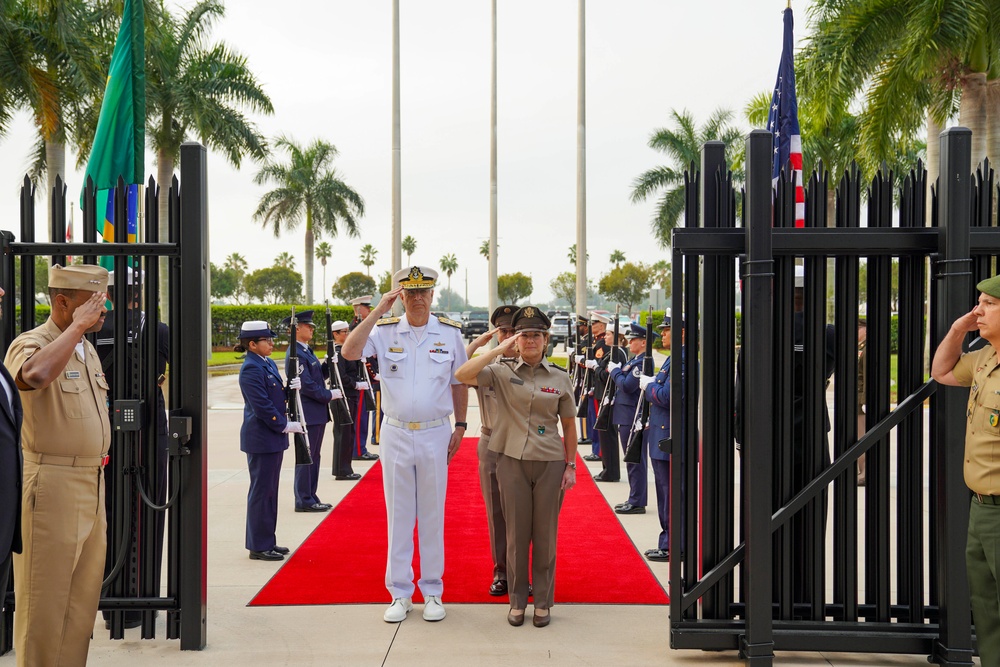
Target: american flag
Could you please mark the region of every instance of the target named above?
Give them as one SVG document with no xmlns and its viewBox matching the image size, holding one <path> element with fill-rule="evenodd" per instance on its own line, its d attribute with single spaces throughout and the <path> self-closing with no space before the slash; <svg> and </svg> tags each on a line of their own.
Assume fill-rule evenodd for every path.
<svg viewBox="0 0 1000 667">
<path fill-rule="evenodd" d="M 772 183 L 776 187 L 782 168 L 786 168 L 790 164 L 794 174 L 796 186 L 795 197 L 795 227 L 804 227 L 804 195 L 802 169 L 802 149 L 797 107 L 793 53 L 793 17 L 792 10 L 789 6 L 784 12 L 784 24 L 782 52 L 776 82 L 769 112 L 767 128 L 773 135 Z"/>
</svg>

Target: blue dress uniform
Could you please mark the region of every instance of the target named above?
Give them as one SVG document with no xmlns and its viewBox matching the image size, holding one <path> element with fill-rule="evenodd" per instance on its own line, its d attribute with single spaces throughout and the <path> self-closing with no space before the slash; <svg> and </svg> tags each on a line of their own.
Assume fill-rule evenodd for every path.
<svg viewBox="0 0 1000 667">
<path fill-rule="evenodd" d="M 279 477 L 283 453 L 288 447 L 288 436 L 283 432 L 287 424 L 285 412 L 285 389 L 275 361 L 248 351 L 239 376 L 239 384 L 245 401 L 244 418 L 240 433 L 240 447 L 247 455 L 250 478 L 247 506 L 246 531 L 246 548 L 252 552 L 269 552 L 275 549 Z M 260 337 L 274 336 L 269 330 Z"/>
<path fill-rule="evenodd" d="M 616 482 L 620 480 L 620 457 L 619 450 L 616 444 L 620 439 L 614 418 L 614 408 L 612 408 L 612 426 L 607 430 L 594 429 L 599 432 L 602 440 L 601 455 L 603 470 L 594 478 L 599 481 Z M 613 361 L 623 365 L 629 360 L 626 351 L 618 346 L 604 346 L 605 352 L 598 362 L 597 368 L 593 371 L 594 377 L 594 402 L 596 406 L 596 415 L 600 414 L 603 400 L 613 381 L 608 370 L 608 364 Z M 617 389 L 613 404 L 618 404 Z"/>
<path fill-rule="evenodd" d="M 330 420 L 329 403 L 332 395 L 325 382 L 328 372 L 327 366 L 319 361 L 312 349 L 307 344 L 297 341 L 299 364 L 297 376 L 302 380 L 299 392 L 303 413 L 300 417 L 306 425 L 308 436 L 312 463 L 307 465 L 296 465 L 294 478 L 295 511 L 327 511 L 332 507 L 320 501 L 317 494 L 322 442 L 324 438 L 327 424 Z M 313 311 L 304 311 L 297 315 L 297 319 L 300 324 L 312 324 Z M 292 357 L 286 356 L 285 367 L 285 376 L 289 377 L 289 365 Z M 285 325 L 290 324 L 290 317 L 281 322 Z"/>
<path fill-rule="evenodd" d="M 653 470 L 659 522 L 661 527 L 657 550 L 669 553 L 670 454 L 661 450 L 658 444 L 661 440 L 671 438 L 670 417 L 670 401 L 671 393 L 670 380 L 671 360 L 669 356 L 664 362 L 653 382 L 645 388 L 645 398 L 650 402 L 649 421 L 644 448 L 648 448 Z M 681 539 L 684 535 L 683 513 L 682 512 Z M 645 555 L 651 555 L 648 550 Z"/>
<path fill-rule="evenodd" d="M 629 436 L 636 420 L 636 411 L 640 395 L 639 378 L 645 356 L 644 352 L 634 357 L 620 368 L 613 369 L 610 373 L 611 379 L 615 382 L 617 389 L 612 417 L 612 422 L 617 428 L 618 438 L 623 451 L 627 449 Z M 635 508 L 645 508 L 648 500 L 647 482 L 648 476 L 646 460 L 648 446 L 647 439 L 643 438 L 641 463 L 627 463 L 626 467 L 630 488 L 629 496 L 625 504 Z"/>
<path fill-rule="evenodd" d="M 345 359 L 340 352 L 341 345 L 336 345 L 337 363 L 345 397 L 351 413 L 352 424 L 340 424 L 335 426 L 335 436 L 337 459 L 334 463 L 333 475 L 339 480 L 353 480 L 360 479 L 360 474 L 354 472 L 351 463 L 359 438 L 360 423 L 366 416 L 364 409 L 364 395 L 356 389 L 356 384 L 363 380 L 360 368 L 361 361 Z"/>
</svg>

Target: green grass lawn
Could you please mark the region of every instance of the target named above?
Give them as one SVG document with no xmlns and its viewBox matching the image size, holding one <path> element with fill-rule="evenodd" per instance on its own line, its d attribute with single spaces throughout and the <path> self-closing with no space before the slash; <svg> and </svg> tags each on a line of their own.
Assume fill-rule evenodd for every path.
<svg viewBox="0 0 1000 667">
<path fill-rule="evenodd" d="M 208 362 L 209 367 L 221 366 L 235 364 L 242 364 L 244 354 L 239 354 L 233 351 L 222 351 L 220 352 L 213 352 Z M 286 355 L 284 351 L 276 351 L 269 357 L 277 362 L 283 362 Z M 314 351 L 319 359 L 325 358 L 326 354 L 325 349 L 315 350 Z"/>
</svg>

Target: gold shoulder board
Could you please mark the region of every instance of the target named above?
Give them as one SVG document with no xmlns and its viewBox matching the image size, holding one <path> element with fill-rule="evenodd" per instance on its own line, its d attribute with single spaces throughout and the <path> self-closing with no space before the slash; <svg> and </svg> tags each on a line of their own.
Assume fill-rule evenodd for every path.
<svg viewBox="0 0 1000 667">
<path fill-rule="evenodd" d="M 439 315 L 438 319 L 440 323 L 460 329 L 461 329 L 461 323 Z"/>
<path fill-rule="evenodd" d="M 376 325 L 379 326 L 383 325 L 396 323 L 400 321 L 401 317 L 390 317 L 388 318 L 383 318 L 376 321 Z"/>
</svg>

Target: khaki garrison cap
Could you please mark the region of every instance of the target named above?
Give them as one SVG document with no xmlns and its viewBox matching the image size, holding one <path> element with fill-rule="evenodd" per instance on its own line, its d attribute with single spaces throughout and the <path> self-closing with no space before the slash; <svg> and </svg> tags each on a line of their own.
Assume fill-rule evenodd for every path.
<svg viewBox="0 0 1000 667">
<path fill-rule="evenodd" d="M 1000 275 L 997 275 L 982 281 L 977 284 L 977 288 L 979 291 L 995 298 L 1000 298 Z"/>
<path fill-rule="evenodd" d="M 404 290 L 417 289 L 431 289 L 435 286 L 438 273 L 429 267 L 417 266 L 402 269 L 393 275 L 393 282 L 401 286 Z"/>
<path fill-rule="evenodd" d="M 65 267 L 58 265 L 53 265 L 49 270 L 48 284 L 50 288 L 80 290 L 94 292 L 107 292 L 109 273 L 104 267 L 93 265 L 73 265 Z"/>
</svg>

